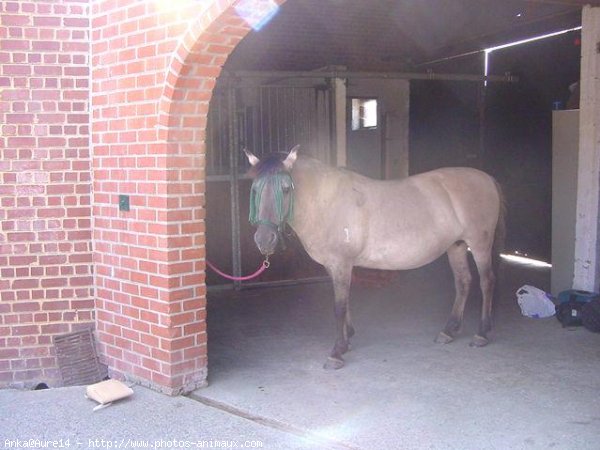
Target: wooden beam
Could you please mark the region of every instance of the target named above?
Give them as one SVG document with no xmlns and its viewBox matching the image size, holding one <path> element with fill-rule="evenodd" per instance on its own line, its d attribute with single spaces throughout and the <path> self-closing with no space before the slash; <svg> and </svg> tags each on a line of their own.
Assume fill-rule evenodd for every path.
<svg viewBox="0 0 600 450">
<path fill-rule="evenodd" d="M 347 98 L 345 80 L 342 78 L 334 78 L 333 81 L 334 107 L 333 123 L 334 127 L 335 149 L 335 165 L 339 167 L 345 167 L 347 164 L 347 152 L 346 129 L 346 120 L 347 122 L 346 112 Z"/>
<path fill-rule="evenodd" d="M 587 6 L 583 8 L 582 25 L 580 108 L 579 150 L 577 196 L 574 281 L 574 288 L 590 291 L 598 291 L 600 287 L 600 234 L 599 226 L 600 210 L 600 96 L 600 9 Z"/>
<path fill-rule="evenodd" d="M 230 79 L 241 80 L 254 78 L 265 79 L 280 80 L 292 78 L 304 79 L 309 78 L 338 78 L 345 79 L 350 78 L 385 79 L 428 80 L 462 81 L 483 83 L 485 81 L 511 83 L 518 82 L 518 77 L 509 74 L 499 75 L 491 75 L 485 76 L 477 74 L 459 74 L 430 72 L 364 72 L 328 70 L 322 71 L 260 71 L 240 70 L 238 71 L 223 71 L 222 76 L 225 80 L 228 76 Z"/>
<path fill-rule="evenodd" d="M 600 6 L 600 0 L 527 0 L 525 1 L 536 3 L 556 4 L 561 5 L 565 5 L 582 7 L 586 5 L 596 6 Z"/>
</svg>

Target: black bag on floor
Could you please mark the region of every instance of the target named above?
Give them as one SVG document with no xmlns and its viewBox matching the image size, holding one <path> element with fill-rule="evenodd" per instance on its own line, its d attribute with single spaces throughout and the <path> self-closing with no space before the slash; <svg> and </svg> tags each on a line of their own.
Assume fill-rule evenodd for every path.
<svg viewBox="0 0 600 450">
<path fill-rule="evenodd" d="M 582 318 L 582 322 L 585 328 L 593 332 L 600 333 L 600 299 L 596 298 L 583 306 L 581 314 Z"/>
<path fill-rule="evenodd" d="M 586 303 L 581 302 L 577 301 L 568 301 L 568 302 L 560 304 L 556 306 L 556 316 L 559 321 L 563 327 L 568 327 L 579 326 L 583 325 L 581 317 L 583 307 Z"/>
<path fill-rule="evenodd" d="M 560 303 L 556 307 L 556 316 L 563 326 L 564 327 L 583 326 L 583 308 L 593 300 L 598 298 L 598 294 L 590 292 L 578 290 L 568 290 L 560 293 L 558 297 Z"/>
</svg>

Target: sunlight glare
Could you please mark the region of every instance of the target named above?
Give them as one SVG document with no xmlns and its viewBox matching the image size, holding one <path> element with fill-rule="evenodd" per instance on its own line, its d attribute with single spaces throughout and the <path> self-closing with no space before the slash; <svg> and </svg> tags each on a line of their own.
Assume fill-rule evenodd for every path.
<svg viewBox="0 0 600 450">
<path fill-rule="evenodd" d="M 274 0 L 241 0 L 235 7 L 237 14 L 247 22 L 252 27 L 254 31 L 258 31 L 268 23 L 275 15 L 279 9 L 279 5 L 276 4 Z"/>
<path fill-rule="evenodd" d="M 514 262 L 526 265 L 537 267 L 551 268 L 552 266 L 551 264 L 546 262 L 530 258 L 523 256 L 511 254 L 501 254 L 500 257 L 508 261 Z"/>
<path fill-rule="evenodd" d="M 491 53 L 495 51 L 528 43 L 548 38 L 557 36 L 571 32 L 580 30 L 583 28 L 580 26 L 571 28 L 529 38 L 507 43 L 500 45 L 484 49 L 484 76 L 488 77 L 489 71 L 489 58 Z M 485 87 L 488 85 L 487 79 L 484 83 Z"/>
</svg>

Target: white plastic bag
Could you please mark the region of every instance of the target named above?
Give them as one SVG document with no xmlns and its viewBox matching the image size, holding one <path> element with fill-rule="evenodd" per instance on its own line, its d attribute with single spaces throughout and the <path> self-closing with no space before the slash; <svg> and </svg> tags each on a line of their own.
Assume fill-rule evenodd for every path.
<svg viewBox="0 0 600 450">
<path fill-rule="evenodd" d="M 544 318 L 553 316 L 555 313 L 555 305 L 549 298 L 547 293 L 540 289 L 529 285 L 524 285 L 516 291 L 517 301 L 524 316 L 535 318 Z"/>
</svg>

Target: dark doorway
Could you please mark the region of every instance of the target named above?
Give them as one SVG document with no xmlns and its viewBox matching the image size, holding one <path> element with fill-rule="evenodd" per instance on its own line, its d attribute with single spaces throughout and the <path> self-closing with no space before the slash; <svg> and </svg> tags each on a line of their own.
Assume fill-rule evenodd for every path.
<svg viewBox="0 0 600 450">
<path fill-rule="evenodd" d="M 518 83 L 489 83 L 483 94 L 481 85 L 446 82 L 415 81 L 411 82 L 411 173 L 417 173 L 446 165 L 464 165 L 482 168 L 497 178 L 504 190 L 508 206 L 506 251 L 517 251 L 532 257 L 550 261 L 551 233 L 552 109 L 565 107 L 570 95 L 569 86 L 579 80 L 580 46 L 580 32 L 572 32 L 567 34 L 493 52 L 490 61 L 490 73 L 510 73 L 518 77 Z M 483 65 L 482 53 L 451 63 L 444 70 L 482 71 Z M 479 107 L 483 98 L 484 104 L 483 112 Z"/>
</svg>

